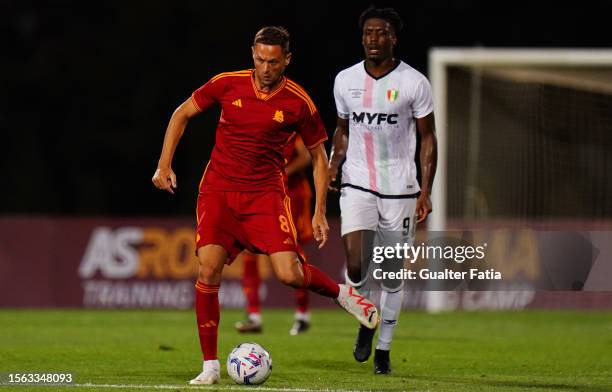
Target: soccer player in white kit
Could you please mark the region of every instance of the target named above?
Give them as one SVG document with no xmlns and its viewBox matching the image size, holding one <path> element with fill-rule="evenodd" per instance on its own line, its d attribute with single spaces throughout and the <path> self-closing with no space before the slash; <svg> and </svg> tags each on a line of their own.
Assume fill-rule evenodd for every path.
<svg viewBox="0 0 612 392">
<path fill-rule="evenodd" d="M 436 169 L 437 147 L 431 88 L 429 82 L 421 73 L 394 57 L 394 49 L 403 21 L 394 9 L 370 7 L 361 14 L 359 22 L 366 59 L 340 72 L 335 79 L 334 92 L 338 116 L 329 164 L 330 181 L 335 182 L 339 166 L 343 161 L 340 204 L 341 210 L 341 231 L 347 259 L 347 283 L 364 293 L 368 279 L 368 268 L 371 263 L 371 251 L 374 241 L 383 241 L 387 246 L 396 243 L 413 243 L 416 224 L 423 221 L 432 210 L 430 194 Z M 382 319 L 374 359 L 374 374 L 389 374 L 391 370 L 389 355 L 393 332 L 399 316 L 403 297 L 403 281 L 383 281 L 380 306 Z M 360 328 L 353 352 L 357 361 L 366 362 L 371 353 L 374 330 Z M 417 180 L 417 169 L 415 161 L 417 146 L 417 131 L 420 135 L 420 149 L 421 184 Z M 393 268 L 401 268 L 401 261 L 393 260 Z"/>
</svg>

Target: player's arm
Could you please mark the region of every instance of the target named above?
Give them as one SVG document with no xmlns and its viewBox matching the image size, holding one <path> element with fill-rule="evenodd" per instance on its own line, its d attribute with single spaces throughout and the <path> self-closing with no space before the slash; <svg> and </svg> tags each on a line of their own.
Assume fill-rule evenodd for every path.
<svg viewBox="0 0 612 392">
<path fill-rule="evenodd" d="M 313 176 L 315 188 L 316 198 L 315 208 L 312 222 L 315 239 L 320 243 L 319 248 L 323 247 L 328 240 L 329 227 L 325 216 L 326 212 L 326 206 L 328 183 L 327 165 L 328 161 L 326 152 L 323 143 L 321 143 L 309 150 L 312 157 L 313 172 Z"/>
<path fill-rule="evenodd" d="M 285 167 L 285 171 L 288 176 L 301 171 L 308 167 L 311 163 L 312 158 L 301 137 L 296 137 L 295 144 L 295 153 L 292 159 Z"/>
<path fill-rule="evenodd" d="M 329 190 L 337 192 L 339 187 L 336 183 L 339 165 L 345 160 L 348 144 L 348 119 L 344 119 L 338 116 L 336 128 L 332 140 L 332 147 L 328 166 Z"/>
<path fill-rule="evenodd" d="M 416 211 L 417 222 L 423 222 L 432 210 L 432 206 L 430 198 L 431 191 L 435 175 L 437 164 L 437 140 L 435 130 L 435 121 L 433 112 L 424 117 L 416 119 L 416 124 L 420 137 L 420 154 L 421 176 L 421 194 L 417 200 Z"/>
<path fill-rule="evenodd" d="M 173 188 L 177 189 L 177 183 L 176 176 L 171 166 L 174 153 L 179 141 L 182 136 L 187 125 L 190 119 L 199 113 L 199 109 L 196 107 L 191 98 L 189 98 L 179 106 L 172 115 L 166 130 L 161 154 L 157 168 L 152 179 L 153 184 L 159 189 L 168 191 L 169 193 L 174 194 Z"/>
</svg>

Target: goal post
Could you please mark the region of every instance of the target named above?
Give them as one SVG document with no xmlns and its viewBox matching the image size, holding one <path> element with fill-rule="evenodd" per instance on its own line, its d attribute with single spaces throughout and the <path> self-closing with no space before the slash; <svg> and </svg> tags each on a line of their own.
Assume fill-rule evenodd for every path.
<svg viewBox="0 0 612 392">
<path fill-rule="evenodd" d="M 612 127 L 612 103 L 612 49 L 563 49 L 541 48 L 518 49 L 492 48 L 432 48 L 429 52 L 429 77 L 433 91 L 438 143 L 438 165 L 432 196 L 433 211 L 428 220 L 428 231 L 443 231 L 449 227 L 449 221 L 498 219 L 519 218 L 526 220 L 553 219 L 571 217 L 585 220 L 612 217 L 611 186 L 605 184 L 605 177 L 611 166 L 611 161 L 604 149 L 612 146 L 609 135 Z M 560 212 L 564 206 L 578 205 L 590 198 L 591 189 L 585 189 L 541 213 L 539 208 L 555 196 L 538 189 L 531 194 L 530 184 L 537 184 L 543 178 L 553 177 L 556 192 L 564 196 L 564 190 L 581 187 L 586 181 L 570 185 L 562 185 L 565 175 L 569 175 L 568 181 L 574 181 L 576 174 L 565 174 L 568 164 L 563 160 L 572 159 L 572 126 L 594 136 L 581 147 L 583 163 L 596 172 L 590 180 L 593 188 L 597 186 L 596 206 L 587 211 L 587 207 L 577 208 L 564 216 Z M 502 163 L 504 156 L 482 159 L 483 155 L 505 142 L 519 144 L 516 170 L 522 174 L 513 174 L 514 167 Z M 595 112 L 596 122 L 594 130 L 582 130 L 582 119 L 571 118 L 572 124 L 560 123 L 567 120 L 563 115 L 572 109 L 567 96 L 573 105 L 577 101 L 587 113 Z M 430 291 L 427 297 L 427 309 L 433 311 L 448 309 L 444 301 L 444 292 Z M 460 124 L 448 124 L 452 113 L 457 118 L 457 103 L 462 114 Z M 491 116 L 491 100 L 506 107 Z M 460 145 L 448 144 L 459 131 L 463 133 Z M 449 148 L 457 157 L 457 150 L 461 156 L 460 163 L 449 159 Z M 509 175 L 507 179 L 486 179 L 482 170 L 488 170 L 489 177 Z M 565 140 L 559 146 L 553 137 L 558 131 Z M 491 143 L 491 132 L 500 132 L 497 136 L 502 141 Z M 515 183 L 520 176 L 529 177 L 530 183 Z M 524 126 L 518 122 L 523 118 L 533 122 Z M 453 85 L 460 85 L 465 91 L 452 90 Z M 549 155 L 539 158 L 540 150 L 544 150 Z M 451 178 L 461 172 L 461 181 Z M 545 135 L 533 135 L 535 129 Z M 593 105 L 598 110 L 589 110 Z M 602 184 L 594 185 L 599 179 Z M 482 181 L 489 181 L 484 187 Z M 521 206 L 511 206 L 512 202 Z"/>
</svg>

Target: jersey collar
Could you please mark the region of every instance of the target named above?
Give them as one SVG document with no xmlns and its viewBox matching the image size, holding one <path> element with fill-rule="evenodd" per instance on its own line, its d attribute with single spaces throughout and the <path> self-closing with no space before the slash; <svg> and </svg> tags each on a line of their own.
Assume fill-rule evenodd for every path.
<svg viewBox="0 0 612 392">
<path fill-rule="evenodd" d="M 379 80 L 385 77 L 395 70 L 401 63 L 401 60 L 397 59 L 396 58 L 395 65 L 385 73 L 380 76 L 377 77 L 371 74 L 367 69 L 365 59 L 363 62 L 363 66 L 365 71 L 371 78 L 375 80 Z"/>
<path fill-rule="evenodd" d="M 258 90 L 254 80 L 255 78 L 254 74 L 255 70 L 253 69 L 251 74 L 251 78 L 250 78 L 254 93 L 258 99 L 266 101 L 270 99 L 283 89 L 286 86 L 287 78 L 283 75 L 281 81 L 274 90 L 268 93 L 263 93 Z"/>
</svg>

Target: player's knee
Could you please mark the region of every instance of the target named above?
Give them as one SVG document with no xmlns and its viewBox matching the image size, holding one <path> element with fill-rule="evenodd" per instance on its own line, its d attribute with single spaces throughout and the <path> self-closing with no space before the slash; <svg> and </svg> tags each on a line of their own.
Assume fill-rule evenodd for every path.
<svg viewBox="0 0 612 392">
<path fill-rule="evenodd" d="M 280 282 L 286 285 L 296 288 L 301 287 L 303 280 L 301 275 L 295 271 L 291 270 L 281 271 L 277 272 L 277 277 Z"/>
<path fill-rule="evenodd" d="M 215 266 L 200 262 L 198 277 L 200 281 L 206 284 L 217 284 L 221 279 L 221 275 L 222 269 L 216 268 Z"/>
</svg>

